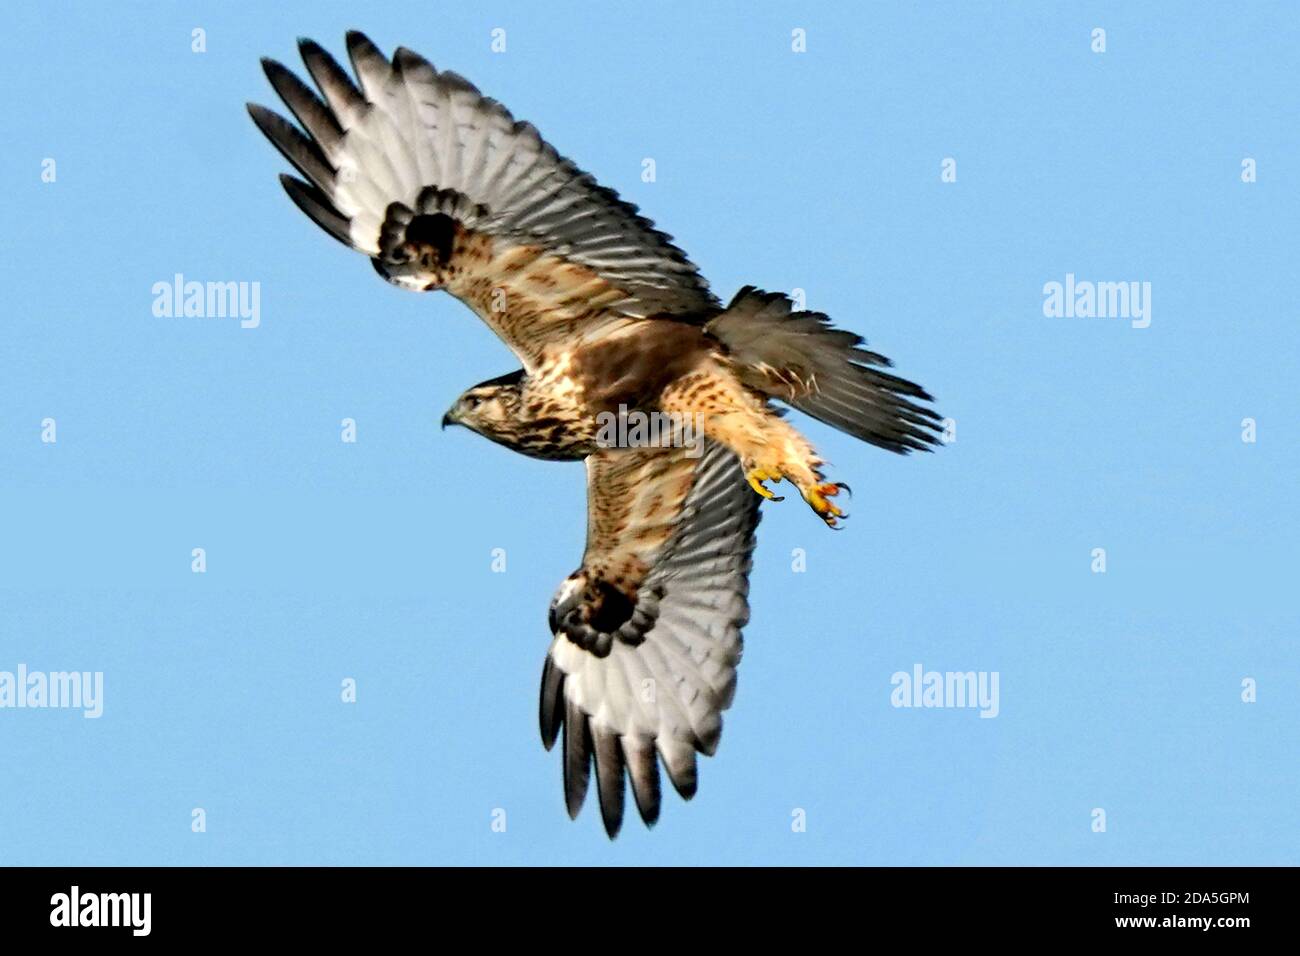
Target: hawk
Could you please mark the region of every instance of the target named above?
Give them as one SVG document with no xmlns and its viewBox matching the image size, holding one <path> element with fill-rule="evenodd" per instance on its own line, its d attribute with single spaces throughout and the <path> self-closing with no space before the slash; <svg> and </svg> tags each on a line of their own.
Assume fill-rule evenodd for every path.
<svg viewBox="0 0 1300 956">
<path fill-rule="evenodd" d="M 362 33 L 350 32 L 346 41 L 355 79 L 315 42 L 300 41 L 300 53 L 319 94 L 277 61 L 263 60 L 266 76 L 298 124 L 256 104 L 248 107 L 255 123 L 299 173 L 280 177 L 292 201 L 334 239 L 368 256 L 381 277 L 408 290 L 444 290 L 468 305 L 518 357 L 521 369 L 466 390 L 443 419 L 536 459 L 585 461 L 588 492 L 587 536 L 581 566 L 562 583 L 549 608 L 551 640 L 541 680 L 540 730 L 547 749 L 562 737 L 564 795 L 570 816 L 577 817 L 594 771 L 603 824 L 612 838 L 622 825 L 626 783 L 647 826 L 660 815 L 660 764 L 683 799 L 697 790 L 696 752 L 713 755 L 734 690 L 760 502 L 776 497 L 768 485 L 788 480 L 825 524 L 836 528 L 845 516 L 834 500 L 844 485 L 825 481 L 823 459 L 772 403 L 781 402 L 865 441 L 896 453 L 930 449 L 942 428 L 925 389 L 883 370 L 892 363 L 819 313 L 797 310 L 786 296 L 743 287 L 725 307 L 672 239 L 549 145 L 540 134 L 463 78 L 401 47 L 388 59 Z M 698 423 L 704 439 L 619 447 L 601 439 L 600 421 L 633 413 L 660 414 Z"/>
</svg>

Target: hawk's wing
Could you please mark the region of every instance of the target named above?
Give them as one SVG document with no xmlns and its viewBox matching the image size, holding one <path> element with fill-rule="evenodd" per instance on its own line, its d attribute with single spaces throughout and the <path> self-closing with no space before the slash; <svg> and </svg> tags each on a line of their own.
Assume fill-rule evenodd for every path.
<svg viewBox="0 0 1300 956">
<path fill-rule="evenodd" d="M 658 761 L 682 797 L 689 799 L 696 789 L 696 751 L 713 754 L 721 732 L 721 712 L 731 704 L 741 649 L 741 629 L 748 619 L 748 581 L 760 500 L 747 485 L 736 457 L 724 446 L 706 441 L 703 456 L 688 458 L 685 449 L 607 449 L 588 458 L 589 537 L 582 567 L 562 585 L 550 609 L 554 638 L 544 667 L 540 705 L 541 733 L 548 750 L 563 729 L 564 787 L 569 814 L 575 817 L 585 798 L 593 757 L 604 827 L 613 837 L 622 821 L 625 767 L 638 808 L 647 825 L 657 820 L 660 802 Z"/>
<path fill-rule="evenodd" d="M 377 269 L 395 283 L 418 290 L 443 288 L 467 303 L 532 368 L 542 347 L 634 318 L 660 314 L 699 322 L 719 304 L 685 254 L 648 220 L 549 146 L 530 123 L 516 122 L 508 111 L 454 72 L 440 71 L 411 51 L 399 47 L 390 63 L 361 33 L 350 32 L 346 42 L 359 85 L 321 48 L 309 40 L 299 43 L 306 67 L 324 97 L 323 101 L 290 71 L 272 60 L 263 61 L 269 80 L 306 132 L 264 107 L 248 105 L 255 122 L 307 180 L 281 176 L 286 190 L 301 209 L 336 239 L 372 257 Z"/>
</svg>

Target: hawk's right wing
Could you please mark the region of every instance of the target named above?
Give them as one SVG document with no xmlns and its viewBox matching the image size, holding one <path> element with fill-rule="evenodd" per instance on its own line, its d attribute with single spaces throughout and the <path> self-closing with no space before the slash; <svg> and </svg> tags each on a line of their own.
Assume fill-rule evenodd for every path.
<svg viewBox="0 0 1300 956">
<path fill-rule="evenodd" d="M 286 190 L 297 205 L 331 236 L 371 257 L 378 271 L 395 283 L 416 290 L 445 289 L 468 304 L 531 369 L 544 346 L 598 333 L 606 326 L 655 315 L 700 321 L 720 305 L 701 276 L 668 236 L 546 143 L 533 125 L 518 121 L 501 105 L 455 73 L 438 70 L 415 53 L 400 47 L 390 61 L 363 35 L 352 31 L 346 40 L 358 85 L 324 50 L 309 40 L 300 43 L 304 61 L 324 100 L 278 62 L 263 60 L 268 78 L 303 129 L 262 106 L 249 104 L 252 119 L 306 180 L 281 176 Z"/>
<path fill-rule="evenodd" d="M 712 755 L 721 736 L 721 714 L 731 703 L 741 651 L 741 629 L 748 620 L 748 579 L 761 499 L 749 488 L 736 457 L 725 446 L 707 441 L 700 457 L 689 458 L 685 449 L 608 449 L 588 458 L 589 538 L 582 567 L 562 585 L 551 607 L 552 642 L 542 677 L 540 716 L 542 738 L 549 750 L 563 729 L 564 787 L 568 811 L 575 817 L 585 798 L 593 759 L 603 822 L 610 837 L 617 833 L 623 816 L 625 768 L 638 809 L 647 824 L 655 823 L 660 809 L 659 761 L 682 798 L 690 799 L 696 788 L 696 751 Z"/>
</svg>

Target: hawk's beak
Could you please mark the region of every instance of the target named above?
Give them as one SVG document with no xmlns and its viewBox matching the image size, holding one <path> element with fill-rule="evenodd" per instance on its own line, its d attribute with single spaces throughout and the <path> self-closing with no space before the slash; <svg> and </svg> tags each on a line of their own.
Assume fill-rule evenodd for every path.
<svg viewBox="0 0 1300 956">
<path fill-rule="evenodd" d="M 449 424 L 458 424 L 457 420 L 455 419 L 451 410 L 449 410 L 443 417 L 441 421 L 441 426 L 442 430 L 445 430 Z"/>
</svg>

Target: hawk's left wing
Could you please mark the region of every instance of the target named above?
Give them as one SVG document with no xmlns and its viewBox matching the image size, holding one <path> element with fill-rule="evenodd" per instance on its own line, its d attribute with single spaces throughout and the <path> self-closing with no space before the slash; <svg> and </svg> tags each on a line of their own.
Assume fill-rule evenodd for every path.
<svg viewBox="0 0 1300 956">
<path fill-rule="evenodd" d="M 647 219 L 550 147 L 531 124 L 521 122 L 454 72 L 440 71 L 411 51 L 399 47 L 390 62 L 364 35 L 353 31 L 346 40 L 357 83 L 316 43 L 301 41 L 302 57 L 324 100 L 278 62 L 263 60 L 268 78 L 303 129 L 262 106 L 248 105 L 254 121 L 305 178 L 281 177 L 294 203 L 337 240 L 372 257 L 376 270 L 395 283 L 416 290 L 445 289 L 468 304 L 532 369 L 545 345 L 591 334 L 611 325 L 659 314 L 698 323 L 720 305 L 693 264 Z"/>
<path fill-rule="evenodd" d="M 748 579 L 761 499 L 748 487 L 736 457 L 724 446 L 709 441 L 700 457 L 689 458 L 685 449 L 609 449 L 588 457 L 589 536 L 582 567 L 564 582 L 551 605 L 552 642 L 542 677 L 540 716 L 542 739 L 549 750 L 563 729 L 564 785 L 568 813 L 575 817 L 584 801 L 593 759 L 603 822 L 608 833 L 615 836 L 623 818 L 625 768 L 638 809 L 647 824 L 655 823 L 660 809 L 659 761 L 682 798 L 690 799 L 696 788 L 696 751 L 713 754 L 721 733 L 721 714 L 731 703 L 741 651 L 741 629 L 748 619 Z"/>
</svg>

